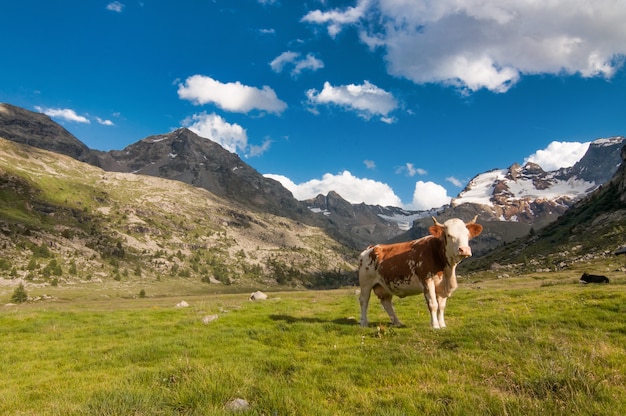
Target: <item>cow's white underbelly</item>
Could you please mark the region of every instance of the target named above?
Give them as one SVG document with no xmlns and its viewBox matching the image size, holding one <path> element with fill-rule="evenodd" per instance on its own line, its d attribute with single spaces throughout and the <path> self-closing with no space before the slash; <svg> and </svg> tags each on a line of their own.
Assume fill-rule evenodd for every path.
<svg viewBox="0 0 626 416">
<path fill-rule="evenodd" d="M 423 293 L 424 289 L 424 286 L 417 276 L 411 276 L 413 277 L 396 279 L 386 282 L 380 282 L 386 288 L 388 292 L 394 295 L 399 297 L 403 297 L 415 295 Z"/>
</svg>

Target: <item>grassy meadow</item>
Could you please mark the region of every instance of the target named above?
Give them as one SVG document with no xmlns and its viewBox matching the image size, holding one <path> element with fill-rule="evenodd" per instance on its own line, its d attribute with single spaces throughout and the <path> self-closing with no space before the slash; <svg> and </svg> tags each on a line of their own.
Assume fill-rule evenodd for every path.
<svg viewBox="0 0 626 416">
<path fill-rule="evenodd" d="M 359 308 L 355 288 L 321 291 L 268 292 L 268 301 L 248 302 L 249 289 L 241 293 L 216 293 L 210 286 L 172 280 L 134 286 L 77 285 L 28 289 L 30 297 L 45 293 L 55 298 L 0 308 L 0 415 L 210 415 L 229 414 L 227 403 L 238 398 L 246 400 L 250 407 L 239 414 L 274 415 L 623 415 L 626 407 L 626 277 L 623 272 L 606 273 L 612 279 L 609 285 L 579 285 L 574 274 L 549 273 L 499 279 L 477 275 L 460 280 L 460 287 L 448 303 L 446 330 L 432 331 L 423 297 L 394 299 L 395 308 L 407 327 L 395 328 L 386 325 L 388 318 L 377 301 L 369 305 L 370 327 L 358 327 Z M 6 286 L 0 289 L 0 303 L 8 302 L 12 292 Z M 190 305 L 186 308 L 174 307 L 181 299 Z M 143 287 L 146 298 L 133 296 Z M 215 314 L 218 318 L 207 323 L 202 320 Z"/>
</svg>

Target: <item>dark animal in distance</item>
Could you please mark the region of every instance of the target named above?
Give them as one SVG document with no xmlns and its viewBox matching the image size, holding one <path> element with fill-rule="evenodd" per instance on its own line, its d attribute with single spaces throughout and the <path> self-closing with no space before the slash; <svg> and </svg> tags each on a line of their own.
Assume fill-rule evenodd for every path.
<svg viewBox="0 0 626 416">
<path fill-rule="evenodd" d="M 583 284 L 594 283 L 609 283 L 609 281 L 608 277 L 601 275 L 595 275 L 589 274 L 586 272 L 584 272 L 579 281 L 579 282 Z"/>
<path fill-rule="evenodd" d="M 477 216 L 467 224 L 456 218 L 450 219 L 441 224 L 433 217 L 434 225 L 429 228 L 430 235 L 412 241 L 394 244 L 382 244 L 370 246 L 359 255 L 358 275 L 360 287 L 361 326 L 368 326 L 367 310 L 372 289 L 380 300 L 394 325 L 402 325 L 395 313 L 392 303 L 392 296 L 406 297 L 423 293 L 430 313 L 432 328 L 437 329 L 445 327 L 444 313 L 447 299 L 457 287 L 456 267 L 461 260 L 472 255 L 468 240 L 482 233 L 483 227 L 475 223 Z"/>
</svg>

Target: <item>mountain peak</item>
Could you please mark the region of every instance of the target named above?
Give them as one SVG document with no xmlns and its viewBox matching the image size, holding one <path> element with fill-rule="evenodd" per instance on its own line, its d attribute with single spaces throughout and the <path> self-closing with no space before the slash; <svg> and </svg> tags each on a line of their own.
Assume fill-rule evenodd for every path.
<svg viewBox="0 0 626 416">
<path fill-rule="evenodd" d="M 0 103 L 0 137 L 16 142 L 29 145 L 69 156 L 81 161 L 94 164 L 95 159 L 90 149 L 67 130 L 52 120 L 49 116 L 5 103 Z"/>
<path fill-rule="evenodd" d="M 521 222 L 540 226 L 553 220 L 575 202 L 611 178 L 621 163 L 620 152 L 624 137 L 613 137 L 606 139 L 599 139 L 591 143 L 586 153 L 573 167 L 547 172 L 539 165 L 529 161 L 522 167 L 517 162 L 507 169 L 497 169 L 478 175 L 471 180 L 466 187 L 451 203 L 452 210 L 464 204 L 475 204 L 483 207 L 485 217 L 489 217 L 494 220 Z"/>
</svg>

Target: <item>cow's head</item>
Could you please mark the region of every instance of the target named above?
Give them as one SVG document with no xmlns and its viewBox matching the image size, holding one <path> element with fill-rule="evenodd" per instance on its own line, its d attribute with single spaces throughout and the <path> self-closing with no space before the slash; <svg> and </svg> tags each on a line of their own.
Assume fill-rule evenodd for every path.
<svg viewBox="0 0 626 416">
<path fill-rule="evenodd" d="M 463 259 L 472 255 L 471 249 L 469 246 L 469 240 L 479 235 L 484 228 L 480 225 L 475 223 L 477 216 L 471 221 L 465 224 L 462 220 L 456 218 L 450 219 L 441 224 L 433 216 L 434 225 L 429 228 L 430 233 L 435 237 L 443 239 L 446 249 L 446 258 L 456 263 Z"/>
</svg>

